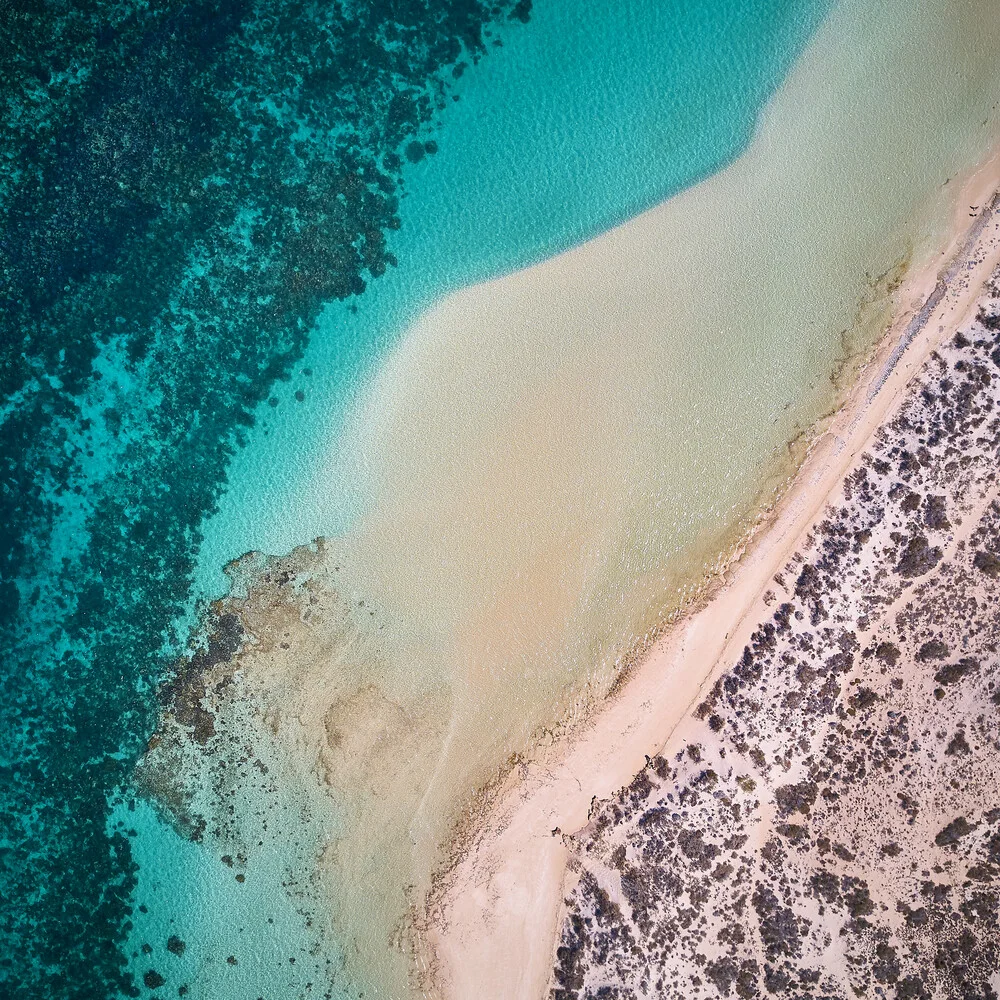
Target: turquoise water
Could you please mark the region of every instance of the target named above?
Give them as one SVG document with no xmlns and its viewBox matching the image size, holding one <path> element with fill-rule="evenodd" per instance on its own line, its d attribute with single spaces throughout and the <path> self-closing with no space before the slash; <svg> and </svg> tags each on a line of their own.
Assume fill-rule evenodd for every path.
<svg viewBox="0 0 1000 1000">
<path fill-rule="evenodd" d="M 10 98 L 0 171 L 0 299 L 3 305 L 3 536 L 0 620 L 4 639 L 2 897 L 8 912 L 0 940 L 0 984 L 14 997 L 160 996 L 253 997 L 345 996 L 337 944 L 326 933 L 309 861 L 336 830 L 336 817 L 306 814 L 282 793 L 282 760 L 267 760 L 271 781 L 260 781 L 223 745 L 211 766 L 240 772 L 224 787 L 242 853 L 226 864 L 235 835 L 183 836 L 134 784 L 134 769 L 159 714 L 156 691 L 185 640 L 195 599 L 221 591 L 221 565 L 250 547 L 276 552 L 350 524 L 359 500 L 337 486 L 337 437 L 351 403 L 411 319 L 451 289 L 526 265 L 597 234 L 718 169 L 746 147 L 759 112 L 828 8 L 827 0 L 750 0 L 741 4 L 538 0 L 526 21 L 526 4 L 421 2 L 337 8 L 261 1 L 251 14 L 239 3 L 53 5 L 12 20 L 0 77 Z"/>
<path fill-rule="evenodd" d="M 337 488 L 337 438 L 346 409 L 380 358 L 417 314 L 450 290 L 530 264 L 607 229 L 706 176 L 737 155 L 750 139 L 761 109 L 828 8 L 828 0 L 758 0 L 731 6 L 707 0 L 686 3 L 630 0 L 621 3 L 548 1 L 535 4 L 529 26 L 504 36 L 504 46 L 462 78 L 435 138 L 439 153 L 406 168 L 400 230 L 389 241 L 399 262 L 357 302 L 332 305 L 323 313 L 297 378 L 282 389 L 277 413 L 263 405 L 249 444 L 233 462 L 219 515 L 207 525 L 199 576 L 208 592 L 224 589 L 220 566 L 251 548 L 279 554 L 315 536 L 341 532 L 358 512 L 358 499 Z"/>
<path fill-rule="evenodd" d="M 202 520 L 215 506 L 230 461 L 274 382 L 290 377 L 322 304 L 359 294 L 390 265 L 384 235 L 397 225 L 401 151 L 426 138 L 445 103 L 454 64 L 482 58 L 497 31 L 523 19 L 515 3 L 413 1 L 352 7 L 299 0 L 176 0 L 155 4 L 98 2 L 19 5 L 5 10 L 0 72 L 5 127 L 0 134 L 0 658 L 0 900 L 0 993 L 17 998 L 139 996 L 156 988 L 165 942 L 130 939 L 147 917 L 161 928 L 170 923 L 156 894 L 181 904 L 172 876 L 198 850 L 203 867 L 218 858 L 205 846 L 173 851 L 164 827 L 151 842 L 137 843 L 150 820 L 133 772 L 160 713 L 157 692 L 179 647 L 185 645 Z M 206 927 L 226 925 L 215 905 L 199 915 Z M 185 960 L 203 966 L 206 956 L 189 940 Z M 172 971 L 166 988 L 181 991 Z"/>
</svg>

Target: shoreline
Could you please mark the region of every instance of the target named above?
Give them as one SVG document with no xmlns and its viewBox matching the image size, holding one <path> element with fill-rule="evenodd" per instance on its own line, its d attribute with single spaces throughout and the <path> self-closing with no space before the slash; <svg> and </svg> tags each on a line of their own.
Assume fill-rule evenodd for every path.
<svg viewBox="0 0 1000 1000">
<path fill-rule="evenodd" d="M 608 797 L 630 781 L 665 743 L 719 673 L 730 666 L 763 612 L 763 597 L 771 577 L 800 544 L 851 464 L 903 400 L 910 381 L 938 345 L 950 337 L 965 318 L 1000 257 L 997 211 L 998 154 L 993 155 L 974 171 L 955 200 L 955 216 L 948 241 L 938 257 L 903 282 L 897 298 L 901 305 L 870 360 L 860 367 L 853 387 L 833 415 L 819 422 L 799 470 L 774 507 L 759 520 L 709 593 L 651 644 L 607 703 L 575 735 L 539 751 L 533 760 L 511 770 L 477 828 L 461 837 L 450 863 L 427 898 L 418 933 L 422 983 L 427 994 L 445 997 L 541 997 L 550 979 L 570 853 L 562 838 L 585 827 L 594 800 Z M 972 226 L 961 215 L 969 204 L 979 210 Z"/>
</svg>

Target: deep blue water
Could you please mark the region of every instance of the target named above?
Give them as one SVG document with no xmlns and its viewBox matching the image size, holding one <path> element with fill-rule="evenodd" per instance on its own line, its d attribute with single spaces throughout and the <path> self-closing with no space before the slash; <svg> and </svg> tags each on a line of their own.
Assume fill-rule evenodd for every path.
<svg viewBox="0 0 1000 1000">
<path fill-rule="evenodd" d="M 174 917 L 147 921 L 151 905 L 166 907 L 223 870 L 198 838 L 157 841 L 158 818 L 134 785 L 134 766 L 156 722 L 158 689 L 187 638 L 196 572 L 254 545 L 284 548 L 350 515 L 336 497 L 314 516 L 293 510 L 281 532 L 268 527 L 308 477 L 354 387 L 417 310 L 452 287 L 523 265 L 599 232 L 718 168 L 744 148 L 759 111 L 826 8 L 819 0 L 581 3 L 552 0 L 404 0 L 376 3 L 239 2 L 142 4 L 129 1 L 6 6 L 0 77 L 7 127 L 0 136 L 0 291 L 3 406 L 0 433 L 0 612 L 3 646 L 0 712 L 0 996 L 34 998 L 178 995 L 221 997 L 225 955 L 206 955 L 204 980 L 176 981 L 164 939 L 148 940 L 134 958 L 136 925 L 164 929 Z M 194 900 L 204 927 L 230 915 L 230 898 L 210 892 Z M 274 996 L 306 996 L 305 982 L 286 970 Z M 283 959 L 261 935 L 252 946 L 261 962 Z M 310 995 L 336 994 L 336 982 L 316 985 Z M 200 942 L 185 941 L 189 961 Z"/>
</svg>

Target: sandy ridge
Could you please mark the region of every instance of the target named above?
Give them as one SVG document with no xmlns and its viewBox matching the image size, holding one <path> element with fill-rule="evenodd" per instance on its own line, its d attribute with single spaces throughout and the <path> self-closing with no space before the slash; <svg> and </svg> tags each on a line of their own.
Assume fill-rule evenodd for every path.
<svg viewBox="0 0 1000 1000">
<path fill-rule="evenodd" d="M 593 799 L 610 795 L 627 782 L 661 747 L 701 693 L 739 652 L 764 609 L 763 595 L 772 576 L 796 549 L 850 465 L 903 400 L 908 383 L 937 345 L 950 338 L 975 306 L 977 296 L 1000 258 L 1000 223 L 997 210 L 1000 163 L 995 155 L 962 187 L 950 240 L 938 261 L 908 279 L 898 297 L 902 307 L 873 362 L 866 367 L 848 400 L 813 444 L 796 480 L 743 556 L 732 566 L 712 597 L 660 639 L 601 713 L 573 738 L 540 751 L 534 760 L 510 773 L 489 814 L 427 900 L 420 959 L 425 995 L 453 998 L 537 998 L 543 996 L 550 976 L 568 855 L 559 834 L 584 827 Z"/>
</svg>

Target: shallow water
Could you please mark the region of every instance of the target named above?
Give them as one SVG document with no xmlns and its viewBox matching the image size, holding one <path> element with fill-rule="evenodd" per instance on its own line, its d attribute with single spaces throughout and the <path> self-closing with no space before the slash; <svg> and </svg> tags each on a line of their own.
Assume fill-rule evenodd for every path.
<svg viewBox="0 0 1000 1000">
<path fill-rule="evenodd" d="M 343 417 L 409 320 L 452 288 L 513 269 L 579 242 L 714 170 L 739 152 L 752 133 L 757 113 L 822 15 L 826 3 L 766 1 L 736 19 L 712 4 L 539 4 L 527 26 L 504 34 L 504 46 L 458 81 L 458 101 L 444 113 L 435 154 L 407 167 L 399 233 L 389 243 L 399 263 L 355 301 L 330 307 L 322 317 L 297 377 L 272 393 L 279 406 L 262 405 L 244 451 L 233 460 L 219 514 L 207 523 L 199 561 L 199 583 L 208 592 L 218 592 L 221 565 L 250 548 L 280 553 L 316 535 L 337 533 L 355 520 L 366 498 L 336 463 Z M 400 966 L 374 970 L 400 906 L 401 826 L 420 802 L 364 764 L 354 777 L 358 788 L 378 787 L 399 813 L 383 851 L 393 887 L 385 890 L 386 906 L 372 915 L 367 885 L 371 849 L 337 864 L 323 890 L 345 899 L 323 947 L 334 950 L 342 939 L 366 939 L 362 976 L 390 991 L 400 989 Z M 392 693 L 411 706 L 431 697 L 433 719 L 422 732 L 427 748 L 422 774 L 433 768 L 450 710 L 451 692 L 440 697 L 441 671 L 427 671 L 432 694 L 397 677 L 406 694 Z M 192 920 L 194 906 L 184 910 L 189 935 L 217 954 L 225 949 L 226 930 Z M 198 898 L 208 873 L 179 859 L 172 886 Z M 364 822 L 370 802 L 347 796 L 346 822 Z M 356 711 L 377 729 L 381 702 L 369 707 L 362 696 Z M 220 899 L 232 874 L 218 869 L 211 892 Z M 158 851 L 168 857 L 176 838 L 165 830 Z M 201 969 L 198 982 L 208 983 L 213 969 Z M 160 836 L 152 825 L 144 833 L 155 843 Z M 327 816 L 311 834 L 321 838 Z M 367 916 L 358 927 L 356 904 Z M 149 934 L 140 920 L 136 939 Z M 734 83 L 733 63 L 744 70 Z"/>
<path fill-rule="evenodd" d="M 986 4 L 927 4 L 903 18 L 898 4 L 842 3 L 828 18 L 771 105 L 748 152 L 718 174 L 615 230 L 533 268 L 455 293 L 414 322 L 350 415 L 338 470 L 363 499 L 363 515 L 338 543 L 349 585 L 388 616 L 397 657 L 455 683 L 450 752 L 460 783 L 477 764 L 515 746 L 581 683 L 610 684 L 617 658 L 710 567 L 792 463 L 786 446 L 838 398 L 831 374 L 846 356 L 864 353 L 884 330 L 895 280 L 933 255 L 952 212 L 947 180 L 982 156 L 996 139 L 1000 79 L 990 54 L 1000 26 Z M 445 799 L 454 791 L 443 762 L 437 776 Z M 447 816 L 428 799 L 428 816 Z"/>
<path fill-rule="evenodd" d="M 682 4 L 632 0 L 615 4 L 550 0 L 535 5 L 529 26 L 504 35 L 504 46 L 460 79 L 455 94 L 462 99 L 447 110 L 435 139 L 439 152 L 407 167 L 400 230 L 389 239 L 399 262 L 357 301 L 331 307 L 322 317 L 302 367 L 311 372 L 275 395 L 284 400 L 275 413 L 262 406 L 259 425 L 232 467 L 220 514 L 207 525 L 199 572 L 207 589 L 219 589 L 221 565 L 250 548 L 279 553 L 315 536 L 341 531 L 358 515 L 360 499 L 328 464 L 341 436 L 344 413 L 406 327 L 424 309 L 451 290 L 525 266 L 598 234 L 718 169 L 745 148 L 762 107 L 829 6 L 828 0 L 755 0 L 736 11 L 708 0 Z M 304 391 L 305 400 L 295 403 L 295 390 Z"/>
<path fill-rule="evenodd" d="M 858 310 L 874 276 L 933 244 L 935 191 L 993 141 L 998 20 L 987 3 L 839 5 L 766 113 L 754 146 L 732 167 L 612 234 L 530 270 L 439 302 L 443 293 L 570 248 L 716 170 L 744 147 L 761 108 L 827 5 L 763 1 L 734 15 L 718 4 L 564 4 L 546 0 L 526 25 L 504 23 L 496 49 L 442 93 L 468 21 L 414 29 L 429 47 L 395 48 L 378 31 L 362 32 L 329 60 L 316 9 L 291 6 L 244 25 L 237 5 L 203 16 L 199 8 L 63 25 L 45 44 L 78 46 L 36 95 L 29 59 L 18 133 L 38 152 L 4 173 L 4 300 L 34 340 L 7 339 L 4 442 L 13 489 L 6 490 L 5 609 L 20 605 L 3 706 L 5 896 L 13 905 L 0 960 L 0 981 L 27 996 L 155 995 L 142 977 L 207 997 L 341 995 L 359 975 L 395 990 L 406 963 L 385 945 L 406 884 L 422 888 L 463 798 L 531 734 L 610 682 L 620 653 L 712 563 L 769 482 L 785 471 L 784 442 L 833 400 L 827 377 L 842 345 L 870 343 L 886 310 L 882 297 Z M 344 717 L 337 796 L 330 797 L 312 773 L 325 736 L 306 727 L 287 743 L 251 714 L 228 719 L 229 747 L 179 768 L 225 822 L 197 843 L 181 836 L 133 783 L 133 765 L 156 721 L 155 686 L 185 636 L 194 594 L 217 592 L 221 564 L 251 546 L 280 552 L 319 533 L 338 533 L 341 602 L 365 599 L 378 614 L 379 657 L 356 658 L 356 645 L 275 659 L 273 719 L 307 692 Z M 401 124 L 380 104 L 323 103 L 332 74 L 385 97 L 389 69 L 445 99 L 433 134 L 427 108 Z M 325 143 L 346 128 L 372 139 L 352 149 L 372 183 L 362 191 Z M 399 769 L 350 738 L 351 727 L 402 740 L 409 766 Z M 411 153 L 396 233 L 394 143 Z M 302 642 L 334 641 L 323 620 Z M 347 216 L 327 211 L 334 186 Z M 340 252 L 358 225 L 357 254 Z M 319 872 L 309 862 L 332 841 Z"/>
</svg>

